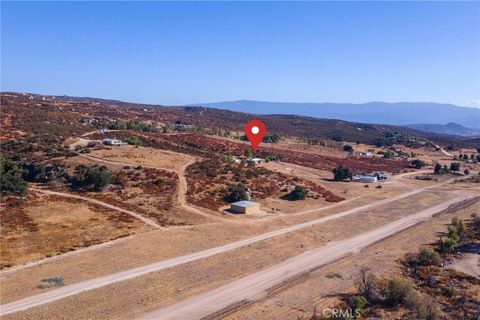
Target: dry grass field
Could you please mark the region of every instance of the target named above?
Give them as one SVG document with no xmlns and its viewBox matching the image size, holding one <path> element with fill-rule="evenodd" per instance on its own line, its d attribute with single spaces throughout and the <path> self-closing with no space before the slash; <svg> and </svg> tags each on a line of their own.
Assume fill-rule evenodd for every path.
<svg viewBox="0 0 480 320">
<path fill-rule="evenodd" d="M 2 267 L 7 267 L 60 254 L 107 241 L 123 237 L 135 233 L 141 233 L 152 229 L 139 221 L 126 214 L 74 199 L 51 196 L 30 196 L 23 204 L 4 207 L 1 214 L 2 235 L 0 236 L 2 249 L 1 254 Z"/>
</svg>

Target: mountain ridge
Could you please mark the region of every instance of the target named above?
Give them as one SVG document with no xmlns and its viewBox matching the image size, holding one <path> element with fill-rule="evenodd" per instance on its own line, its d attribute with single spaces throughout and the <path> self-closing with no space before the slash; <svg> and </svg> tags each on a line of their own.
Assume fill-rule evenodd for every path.
<svg viewBox="0 0 480 320">
<path fill-rule="evenodd" d="M 274 102 L 250 100 L 242 100 L 191 104 L 191 106 L 204 106 L 243 112 L 254 114 L 291 114 L 307 116 L 324 119 L 338 119 L 352 122 L 386 124 L 391 125 L 402 126 L 414 124 L 441 124 L 454 122 L 468 128 L 480 129 L 480 109 L 459 106 L 451 104 L 428 102 L 393 102 L 395 103 L 377 101 L 359 104 L 351 103 L 320 103 L 310 102 L 306 103 L 286 102 Z"/>
</svg>

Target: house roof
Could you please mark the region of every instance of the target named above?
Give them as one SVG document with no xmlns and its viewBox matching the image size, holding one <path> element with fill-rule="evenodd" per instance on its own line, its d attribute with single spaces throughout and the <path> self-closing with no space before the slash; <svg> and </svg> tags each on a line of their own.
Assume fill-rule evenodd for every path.
<svg viewBox="0 0 480 320">
<path fill-rule="evenodd" d="M 237 201 L 239 202 L 235 202 L 230 205 L 235 205 L 243 207 L 246 207 L 259 206 L 259 204 L 254 202 L 248 201 Z"/>
</svg>

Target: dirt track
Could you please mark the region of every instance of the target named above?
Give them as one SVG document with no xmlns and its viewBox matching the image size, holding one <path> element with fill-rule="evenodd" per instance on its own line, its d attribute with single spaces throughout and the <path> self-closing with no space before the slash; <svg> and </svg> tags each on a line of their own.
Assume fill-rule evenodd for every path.
<svg viewBox="0 0 480 320">
<path fill-rule="evenodd" d="M 445 210 L 450 206 L 475 197 L 464 194 L 440 204 L 388 224 L 382 227 L 345 240 L 334 242 L 285 261 L 275 266 L 235 281 L 217 289 L 193 297 L 176 304 L 145 315 L 142 319 L 199 319 L 214 314 L 221 314 L 223 310 L 231 310 L 238 306 L 258 299 L 266 295 L 270 289 L 275 289 L 288 281 L 348 255 L 357 253 L 362 249 L 430 218 L 434 215 Z"/>
<path fill-rule="evenodd" d="M 201 259 L 207 258 L 214 255 L 239 248 L 267 239 L 291 232 L 301 230 L 317 224 L 319 224 L 363 211 L 380 205 L 385 204 L 420 193 L 425 190 L 430 189 L 449 182 L 450 180 L 442 183 L 408 192 L 389 199 L 382 200 L 314 220 L 265 233 L 257 236 L 201 251 L 139 267 L 101 277 L 80 282 L 40 294 L 15 301 L 1 306 L 0 315 L 11 313 L 23 310 L 77 294 L 81 292 L 91 290 L 117 282 L 126 280 L 141 276 L 149 273 L 162 270 Z"/>
<path fill-rule="evenodd" d="M 28 188 L 31 190 L 36 192 L 45 194 L 77 199 L 85 201 L 108 208 L 114 210 L 122 212 L 132 216 L 150 226 L 157 229 L 162 229 L 166 230 L 169 229 L 159 225 L 152 220 L 145 217 L 135 212 L 118 207 L 98 200 L 86 197 L 71 194 L 52 191 L 34 188 Z"/>
</svg>

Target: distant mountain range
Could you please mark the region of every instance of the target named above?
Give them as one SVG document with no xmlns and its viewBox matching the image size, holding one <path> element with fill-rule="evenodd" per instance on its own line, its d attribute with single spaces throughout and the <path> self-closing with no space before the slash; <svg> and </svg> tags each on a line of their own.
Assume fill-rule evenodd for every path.
<svg viewBox="0 0 480 320">
<path fill-rule="evenodd" d="M 400 102 L 396 103 L 376 102 L 371 102 L 362 104 L 344 103 L 301 103 L 279 102 L 269 102 L 246 100 L 233 101 L 193 104 L 199 106 L 204 106 L 256 114 L 292 114 L 308 116 L 319 118 L 337 119 L 355 122 L 366 123 L 387 124 L 401 126 L 409 126 L 413 124 L 431 125 L 448 124 L 445 126 L 452 127 L 451 122 L 469 128 L 480 129 L 480 109 L 474 108 L 462 107 L 450 104 L 446 104 L 425 102 Z M 423 127 L 427 131 L 432 131 L 432 128 Z"/>
<path fill-rule="evenodd" d="M 420 124 L 404 125 L 403 127 L 414 129 L 427 132 L 431 132 L 445 134 L 457 135 L 466 136 L 480 136 L 480 129 L 471 128 L 467 128 L 459 124 L 452 122 L 443 125 L 439 124 Z"/>
</svg>

